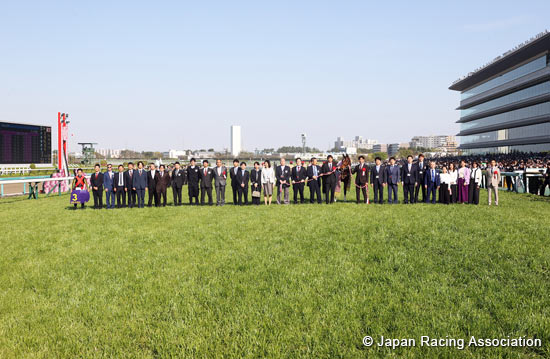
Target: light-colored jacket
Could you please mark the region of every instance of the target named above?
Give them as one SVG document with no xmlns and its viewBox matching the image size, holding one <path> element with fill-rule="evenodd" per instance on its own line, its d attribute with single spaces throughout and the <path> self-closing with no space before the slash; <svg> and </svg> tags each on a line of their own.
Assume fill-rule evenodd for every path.
<svg viewBox="0 0 550 359">
<path fill-rule="evenodd" d="M 269 182 L 270 183 L 274 184 L 275 182 L 275 176 L 273 168 L 262 168 L 261 175 L 261 183 L 264 184 Z"/>
<path fill-rule="evenodd" d="M 221 166 L 221 172 L 219 176 L 218 173 L 218 168 L 217 166 L 213 168 L 215 182 L 215 186 L 224 186 L 226 185 L 227 173 L 227 169 L 225 166 Z"/>
<path fill-rule="evenodd" d="M 471 185 L 472 183 L 476 183 L 479 185 L 481 184 L 482 178 L 482 170 L 478 167 L 476 168 L 472 168 L 471 170 L 470 181 Z"/>
<path fill-rule="evenodd" d="M 465 183 L 467 186 L 470 182 L 470 169 L 467 167 L 463 167 L 465 168 L 459 168 L 457 171 L 457 175 L 459 179 L 460 177 L 460 172 L 461 170 L 463 171 L 464 181 L 465 179 Z"/>
<path fill-rule="evenodd" d="M 486 176 L 487 180 L 487 185 L 491 187 L 497 188 L 499 185 L 501 180 L 501 176 L 500 171 L 498 167 L 488 167 Z"/>
<path fill-rule="evenodd" d="M 457 184 L 458 176 L 458 172 L 456 169 L 452 171 L 449 170 L 448 173 L 450 177 L 450 184 L 453 185 Z"/>
</svg>

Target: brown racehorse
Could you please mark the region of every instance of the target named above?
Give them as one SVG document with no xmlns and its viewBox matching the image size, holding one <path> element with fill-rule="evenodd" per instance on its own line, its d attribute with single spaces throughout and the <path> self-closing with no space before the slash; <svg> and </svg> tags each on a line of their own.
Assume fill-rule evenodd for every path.
<svg viewBox="0 0 550 359">
<path fill-rule="evenodd" d="M 344 184 L 343 189 L 344 187 L 344 201 L 346 201 L 346 198 L 347 192 L 350 188 L 351 178 L 351 158 L 345 152 L 342 159 L 339 163 L 339 167 L 338 167 L 340 174 L 340 179 Z"/>
</svg>

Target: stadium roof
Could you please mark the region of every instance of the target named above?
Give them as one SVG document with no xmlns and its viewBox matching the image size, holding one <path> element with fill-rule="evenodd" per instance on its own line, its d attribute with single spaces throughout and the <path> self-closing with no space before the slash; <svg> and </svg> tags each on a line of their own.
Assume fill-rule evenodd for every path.
<svg viewBox="0 0 550 359">
<path fill-rule="evenodd" d="M 510 68 L 546 51 L 550 51 L 550 32 L 545 30 L 529 40 L 506 52 L 480 68 L 457 80 L 449 87 L 450 90 L 463 91 Z"/>
</svg>

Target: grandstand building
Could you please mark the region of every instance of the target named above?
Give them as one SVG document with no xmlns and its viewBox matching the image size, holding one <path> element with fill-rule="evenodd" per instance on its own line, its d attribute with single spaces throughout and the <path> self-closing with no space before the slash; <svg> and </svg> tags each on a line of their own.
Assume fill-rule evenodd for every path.
<svg viewBox="0 0 550 359">
<path fill-rule="evenodd" d="M 550 151 L 550 33 L 545 31 L 498 57 L 489 63 L 453 83 L 448 89 L 461 92 L 460 115 L 459 149 L 466 154 L 525 152 L 535 152 Z"/>
</svg>

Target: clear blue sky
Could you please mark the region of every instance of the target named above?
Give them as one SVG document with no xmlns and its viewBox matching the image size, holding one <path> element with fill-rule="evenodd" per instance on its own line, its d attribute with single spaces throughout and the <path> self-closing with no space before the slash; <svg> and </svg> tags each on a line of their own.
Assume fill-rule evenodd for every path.
<svg viewBox="0 0 550 359">
<path fill-rule="evenodd" d="M 300 133 L 307 132 L 310 145 L 327 149 L 338 135 L 347 138 L 358 135 L 384 142 L 405 142 L 414 135 L 456 134 L 459 94 L 446 89 L 454 80 L 550 26 L 550 1 L 379 1 L 278 1 L 5 1 L 0 4 L 0 120 L 55 125 L 58 110 L 70 113 L 72 142 L 85 141 L 98 142 L 100 148 L 122 148 L 159 150 L 212 147 L 218 150 L 229 147 L 229 128 L 232 123 L 243 126 L 243 146 L 248 149 L 300 144 Z"/>
</svg>

